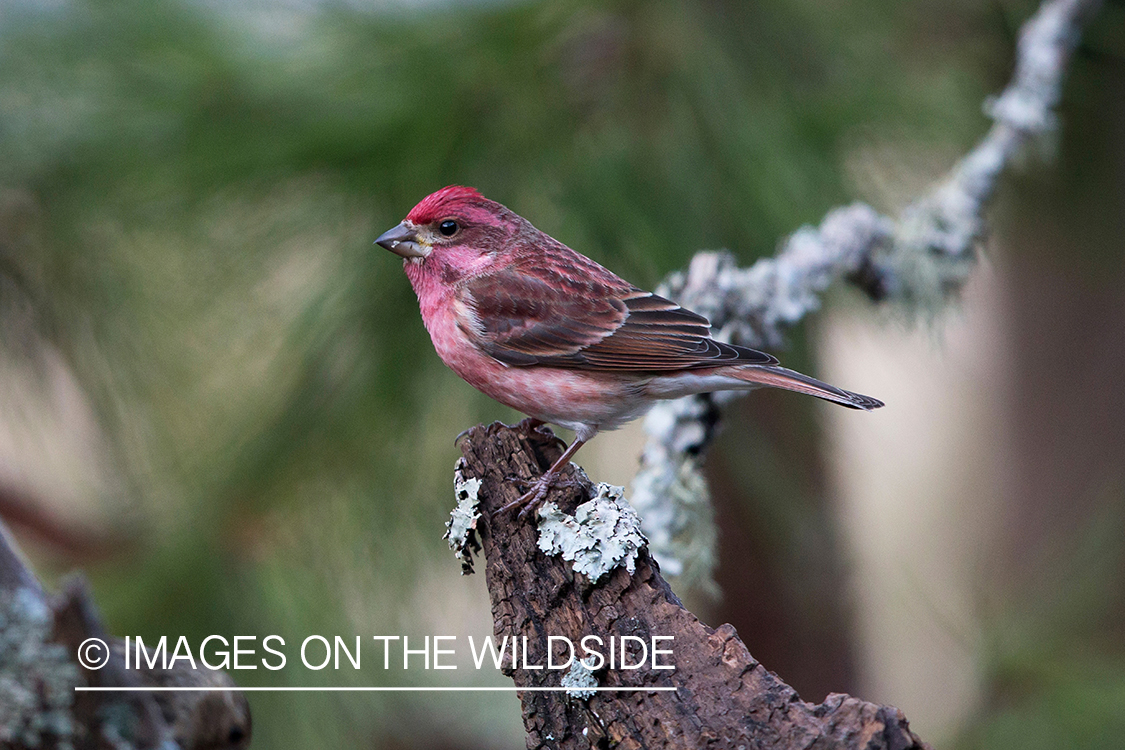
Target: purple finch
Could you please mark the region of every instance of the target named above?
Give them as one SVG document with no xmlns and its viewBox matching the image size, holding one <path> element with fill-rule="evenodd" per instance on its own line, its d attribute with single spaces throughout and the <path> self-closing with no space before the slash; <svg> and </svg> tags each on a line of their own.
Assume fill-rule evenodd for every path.
<svg viewBox="0 0 1125 750">
<path fill-rule="evenodd" d="M 871 410 L 884 405 L 876 399 L 849 392 L 780 366 L 770 354 L 713 340 L 708 319 L 635 286 L 532 226 L 528 221 L 469 187 L 449 186 L 426 197 L 411 210 L 403 222 L 381 235 L 375 243 L 404 258 L 404 269 L 418 297 L 424 324 L 442 361 L 468 383 L 494 399 L 530 416 L 535 424 L 549 422 L 575 431 L 576 439 L 562 455 L 512 507 L 526 505 L 524 513 L 542 501 L 558 474 L 581 446 L 601 430 L 614 429 L 646 412 L 656 400 L 724 390 L 747 390 L 769 386 L 811 395 L 852 408 Z"/>
</svg>

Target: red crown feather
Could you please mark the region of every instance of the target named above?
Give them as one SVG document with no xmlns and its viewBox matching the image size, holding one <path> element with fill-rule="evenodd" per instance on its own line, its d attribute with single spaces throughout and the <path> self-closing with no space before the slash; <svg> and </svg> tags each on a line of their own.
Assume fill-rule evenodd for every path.
<svg viewBox="0 0 1125 750">
<path fill-rule="evenodd" d="M 406 219 L 416 225 L 428 224 L 456 211 L 460 208 L 477 205 L 487 201 L 475 188 L 453 185 L 441 189 L 427 196 L 410 211 Z"/>
</svg>

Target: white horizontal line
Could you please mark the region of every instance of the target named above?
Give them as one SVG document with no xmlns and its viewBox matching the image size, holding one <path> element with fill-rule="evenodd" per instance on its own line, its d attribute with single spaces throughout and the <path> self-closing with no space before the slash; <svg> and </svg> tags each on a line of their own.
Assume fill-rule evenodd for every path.
<svg viewBox="0 0 1125 750">
<path fill-rule="evenodd" d="M 196 687 L 173 686 L 151 687 L 124 687 L 120 686 L 100 687 L 76 686 L 74 691 L 89 692 L 164 692 L 187 691 L 212 692 L 469 692 L 561 692 L 565 691 L 622 692 L 663 692 L 676 691 L 677 687 L 548 687 L 544 686 L 523 687 L 406 686 L 402 687 L 378 686 L 309 686 L 305 687 L 289 686 L 225 687 L 212 686 Z"/>
</svg>

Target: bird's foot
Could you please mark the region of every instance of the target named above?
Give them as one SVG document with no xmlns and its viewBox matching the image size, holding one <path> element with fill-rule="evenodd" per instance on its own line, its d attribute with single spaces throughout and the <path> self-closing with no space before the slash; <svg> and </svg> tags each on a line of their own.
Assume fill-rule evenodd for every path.
<svg viewBox="0 0 1125 750">
<path fill-rule="evenodd" d="M 523 495 L 494 512 L 492 517 L 496 517 L 510 510 L 521 508 L 518 518 L 522 519 L 540 507 L 545 501 L 550 490 L 555 488 L 577 486 L 581 483 L 571 477 L 565 476 L 560 472 L 553 473 L 548 472 L 533 480 L 527 480 L 520 477 L 507 477 L 506 481 L 518 483 L 528 488 Z"/>
<path fill-rule="evenodd" d="M 548 436 L 560 444 L 565 451 L 566 443 L 548 430 L 544 431 L 540 430 L 546 423 L 542 420 L 530 417 L 526 417 L 515 425 L 504 425 L 510 428 L 524 433 L 529 435 Z M 455 447 L 475 427 L 470 427 L 460 432 L 454 439 Z"/>
<path fill-rule="evenodd" d="M 504 424 L 503 426 L 530 434 L 538 430 L 538 428 L 545 424 L 543 421 L 528 417 L 522 420 L 515 425 L 508 425 Z M 461 440 L 476 427 L 474 426 L 462 430 L 454 439 L 454 445 L 458 446 Z"/>
<path fill-rule="evenodd" d="M 544 425 L 545 421 L 531 417 L 527 417 L 512 427 L 514 429 L 529 433 L 534 431 L 538 431 L 538 428 Z"/>
<path fill-rule="evenodd" d="M 549 428 L 545 427 L 546 423 L 542 420 L 529 417 L 522 420 L 512 428 L 521 431 L 532 438 L 541 440 L 546 439 L 556 444 L 560 449 L 565 451 L 567 447 L 567 443 L 552 432 Z"/>
<path fill-rule="evenodd" d="M 502 507 L 493 513 L 493 517 L 499 516 L 509 511 L 520 508 L 518 518 L 522 519 L 542 504 L 550 490 L 555 485 L 558 475 L 548 472 L 533 480 L 529 481 L 519 477 L 509 477 L 508 481 L 516 482 L 530 487 L 525 493 L 515 500 Z"/>
</svg>

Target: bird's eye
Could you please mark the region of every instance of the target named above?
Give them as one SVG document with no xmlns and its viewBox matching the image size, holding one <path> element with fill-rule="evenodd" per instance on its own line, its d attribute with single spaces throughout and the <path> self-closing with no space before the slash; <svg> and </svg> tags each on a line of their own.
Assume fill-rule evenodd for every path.
<svg viewBox="0 0 1125 750">
<path fill-rule="evenodd" d="M 447 237 L 451 236 L 457 232 L 460 227 L 456 221 L 447 219 L 441 222 L 438 228 L 441 234 Z"/>
</svg>

